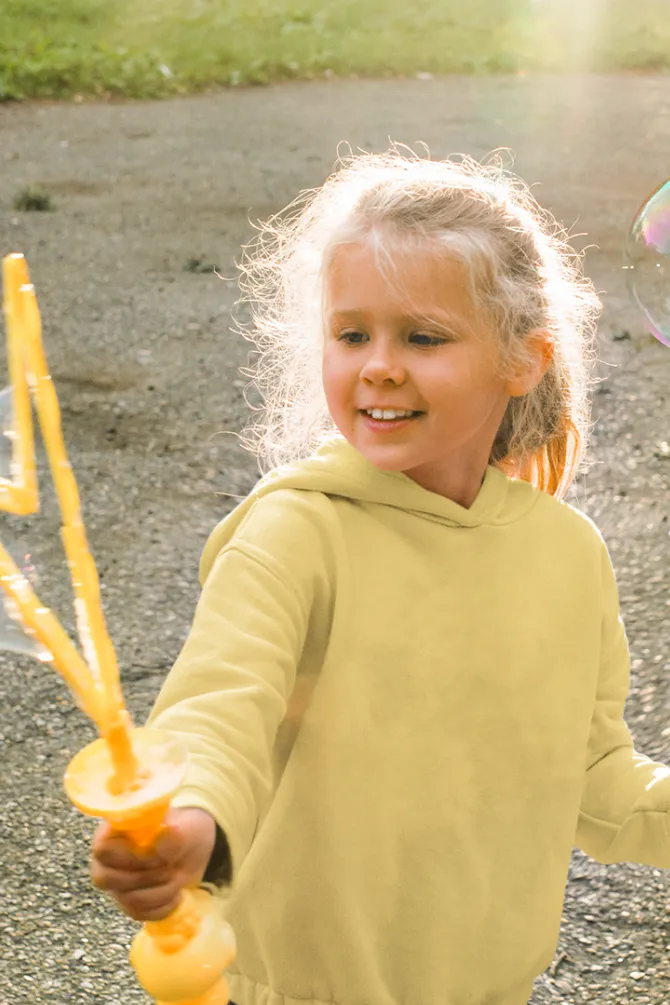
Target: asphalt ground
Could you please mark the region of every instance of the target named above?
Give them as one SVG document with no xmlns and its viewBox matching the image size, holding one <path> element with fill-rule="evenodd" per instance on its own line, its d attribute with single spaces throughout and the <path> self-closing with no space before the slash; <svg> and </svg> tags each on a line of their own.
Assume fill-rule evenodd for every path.
<svg viewBox="0 0 670 1005">
<path fill-rule="evenodd" d="M 478 158 L 501 146 L 515 151 L 515 168 L 575 236 L 606 306 L 600 327 L 599 370 L 605 379 L 595 397 L 592 469 L 578 481 L 572 499 L 598 521 L 613 555 L 633 660 L 632 687 L 626 714 L 639 749 L 670 765 L 670 590 L 670 461 L 668 454 L 670 351 L 650 337 L 626 293 L 620 255 L 631 218 L 646 195 L 670 173 L 670 88 L 667 76 L 528 77 L 337 81 L 230 90 L 215 95 L 164 102 L 0 105 L 0 250 L 26 254 L 43 316 L 45 347 L 62 408 L 64 430 L 83 500 L 90 545 L 99 568 L 109 629 L 117 647 L 127 699 L 135 720 L 141 723 L 186 634 L 198 594 L 197 561 L 209 530 L 257 480 L 256 463 L 233 438 L 245 423 L 244 376 L 251 346 L 229 330 L 237 293 L 234 281 L 218 280 L 209 267 L 234 280 L 241 245 L 254 236 L 251 220 L 268 217 L 303 189 L 318 186 L 333 168 L 340 141 L 371 152 L 386 149 L 389 141 L 427 144 L 433 158 L 464 151 Z M 0 655 L 1 762 L 0 1005 L 146 1002 L 126 961 L 133 925 L 88 884 L 88 850 L 93 824 L 68 805 L 60 784 L 68 759 L 95 735 L 55 674 L 30 658 Z M 574 852 L 560 941 L 552 969 L 538 980 L 532 1003 L 664 1004 L 670 1000 L 670 889 L 667 873 L 637 865 L 602 866 Z M 1 537 L 33 556 L 43 597 L 72 628 L 71 599 L 58 539 L 58 513 L 41 456 L 43 503 L 40 518 L 2 520 Z M 53 196 L 53 212 L 27 213 L 12 209 L 13 196 L 30 182 L 41 182 Z"/>
</svg>

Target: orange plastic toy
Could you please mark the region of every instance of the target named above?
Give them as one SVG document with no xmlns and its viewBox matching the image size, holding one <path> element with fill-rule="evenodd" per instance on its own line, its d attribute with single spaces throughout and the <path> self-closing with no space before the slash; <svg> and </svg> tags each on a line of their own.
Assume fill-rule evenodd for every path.
<svg viewBox="0 0 670 1005">
<path fill-rule="evenodd" d="M 184 775 L 188 755 L 167 732 L 133 727 L 123 699 L 115 651 L 104 622 L 97 571 L 87 545 L 76 482 L 67 455 L 62 434 L 58 401 L 42 349 L 40 316 L 24 257 L 13 253 L 2 260 L 9 376 L 12 406 L 12 428 L 8 434 L 12 444 L 11 478 L 0 478 L 0 511 L 24 515 L 39 511 L 31 401 L 32 394 L 61 511 L 63 544 L 72 580 L 77 627 L 82 656 L 51 611 L 44 607 L 4 547 L 0 543 L 0 606 L 4 602 L 8 614 L 36 644 L 36 655 L 45 662 L 52 662 L 73 691 L 82 710 L 95 722 L 101 738 L 80 751 L 70 762 L 63 780 L 68 797 L 84 814 L 105 819 L 139 846 L 149 847 L 156 838 L 169 804 Z M 132 942 L 130 958 L 142 987 L 161 1005 L 227 1005 L 229 998 L 224 972 L 235 957 L 235 934 L 221 916 L 220 901 L 202 889 L 185 890 L 178 908 L 165 920 L 145 924 Z"/>
</svg>

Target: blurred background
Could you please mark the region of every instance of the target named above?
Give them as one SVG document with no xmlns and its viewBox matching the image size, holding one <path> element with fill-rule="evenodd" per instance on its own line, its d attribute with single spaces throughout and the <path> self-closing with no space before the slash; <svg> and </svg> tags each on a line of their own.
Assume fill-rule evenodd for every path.
<svg viewBox="0 0 670 1005">
<path fill-rule="evenodd" d="M 665 0 L 485 0 L 416 0 L 407 4 L 391 0 L 126 0 L 0 0 L 0 99 L 108 94 L 142 98 L 199 91 L 222 85 L 239 85 L 343 75 L 378 76 L 416 74 L 664 70 L 670 65 L 670 4 Z"/>
</svg>

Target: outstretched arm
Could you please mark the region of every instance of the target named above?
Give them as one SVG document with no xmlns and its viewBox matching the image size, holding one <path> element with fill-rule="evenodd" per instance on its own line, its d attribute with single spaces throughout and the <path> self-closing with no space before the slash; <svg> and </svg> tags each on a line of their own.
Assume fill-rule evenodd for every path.
<svg viewBox="0 0 670 1005">
<path fill-rule="evenodd" d="M 290 707 L 309 626 L 328 614 L 330 578 L 324 574 L 323 549 L 313 512 L 278 491 L 258 501 L 238 532 L 218 555 L 206 577 L 189 636 L 156 701 L 147 725 L 172 732 L 190 753 L 187 779 L 171 804 L 208 810 L 218 824 L 218 841 L 205 880 L 228 883 L 234 881 L 251 846 L 259 822 L 271 801 L 275 781 L 274 748 L 277 732 Z"/>
</svg>

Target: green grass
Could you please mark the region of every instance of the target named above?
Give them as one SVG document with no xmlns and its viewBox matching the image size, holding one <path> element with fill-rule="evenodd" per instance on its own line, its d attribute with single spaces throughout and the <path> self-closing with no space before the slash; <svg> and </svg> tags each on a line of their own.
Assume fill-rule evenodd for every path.
<svg viewBox="0 0 670 1005">
<path fill-rule="evenodd" d="M 53 209 L 53 203 L 49 192 L 42 186 L 38 184 L 32 184 L 24 187 L 16 194 L 12 202 L 13 208 L 19 211 L 28 212 L 47 212 Z"/>
<path fill-rule="evenodd" d="M 212 87 L 342 75 L 375 76 L 462 73 L 658 70 L 670 69 L 670 2 L 664 0 L 490 0 L 324 0 L 4 0 L 0 0 L 0 98 L 69 97 L 77 94 L 152 97 L 197 91 Z"/>
</svg>

